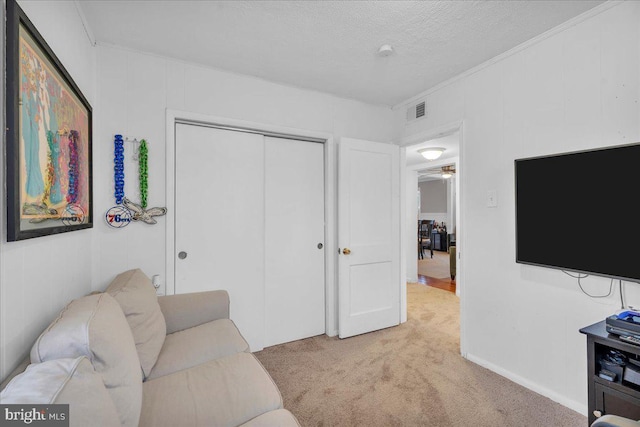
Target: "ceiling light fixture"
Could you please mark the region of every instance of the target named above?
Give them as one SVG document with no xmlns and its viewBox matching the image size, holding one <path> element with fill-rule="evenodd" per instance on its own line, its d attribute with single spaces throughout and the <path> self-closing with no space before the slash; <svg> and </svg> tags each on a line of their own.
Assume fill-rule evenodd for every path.
<svg viewBox="0 0 640 427">
<path fill-rule="evenodd" d="M 383 45 L 379 48 L 378 53 L 379 56 L 384 57 L 390 56 L 393 52 L 394 51 L 392 46 L 388 44 L 384 44 L 386 45 Z"/>
<path fill-rule="evenodd" d="M 445 150 L 444 148 L 436 147 L 434 148 L 426 148 L 418 150 L 418 151 L 425 159 L 429 160 L 433 160 L 437 159 L 442 155 Z"/>
<path fill-rule="evenodd" d="M 443 179 L 447 179 L 452 177 L 455 172 L 455 166 L 452 165 L 442 166 L 442 171 L 441 176 Z"/>
</svg>

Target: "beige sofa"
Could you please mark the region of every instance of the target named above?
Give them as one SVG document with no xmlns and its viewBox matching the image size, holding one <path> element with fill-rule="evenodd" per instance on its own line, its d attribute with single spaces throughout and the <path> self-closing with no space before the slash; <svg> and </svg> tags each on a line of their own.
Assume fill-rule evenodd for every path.
<svg viewBox="0 0 640 427">
<path fill-rule="evenodd" d="M 148 277 L 139 269 L 124 272 L 117 276 L 104 292 L 91 294 L 71 301 L 41 335 L 32 347 L 29 364 L 23 372 L 13 377 L 0 394 L 0 403 L 40 404 L 69 403 L 71 426 L 268 426 L 299 426 L 295 417 L 285 409 L 278 388 L 258 360 L 251 354 L 247 343 L 229 317 L 229 298 L 225 290 L 158 297 Z"/>
</svg>

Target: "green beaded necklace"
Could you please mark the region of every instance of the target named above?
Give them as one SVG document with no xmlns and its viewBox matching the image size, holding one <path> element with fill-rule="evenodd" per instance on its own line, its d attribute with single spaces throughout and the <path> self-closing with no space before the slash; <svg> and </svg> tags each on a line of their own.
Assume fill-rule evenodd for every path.
<svg viewBox="0 0 640 427">
<path fill-rule="evenodd" d="M 139 150 L 139 176 L 140 198 L 141 201 L 140 204 L 143 209 L 147 209 L 148 189 L 148 149 L 147 145 L 146 140 L 142 139 L 140 143 Z"/>
</svg>

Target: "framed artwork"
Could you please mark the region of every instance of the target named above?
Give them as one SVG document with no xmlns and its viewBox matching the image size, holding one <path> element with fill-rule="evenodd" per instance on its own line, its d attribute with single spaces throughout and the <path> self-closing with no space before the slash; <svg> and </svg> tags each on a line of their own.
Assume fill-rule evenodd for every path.
<svg viewBox="0 0 640 427">
<path fill-rule="evenodd" d="M 7 0 L 6 75 L 6 101 L 7 241 L 14 241 L 89 228 L 93 227 L 92 180 L 92 108 L 57 57 L 24 13 L 15 0 Z"/>
</svg>

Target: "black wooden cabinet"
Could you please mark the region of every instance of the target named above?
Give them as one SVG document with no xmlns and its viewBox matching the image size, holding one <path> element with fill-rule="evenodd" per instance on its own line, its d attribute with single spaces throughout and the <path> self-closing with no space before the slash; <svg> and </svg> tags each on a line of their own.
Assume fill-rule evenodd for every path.
<svg viewBox="0 0 640 427">
<path fill-rule="evenodd" d="M 640 347 L 619 340 L 616 335 L 610 334 L 606 331 L 605 320 L 581 329 L 579 331 L 587 336 L 587 356 L 588 406 L 589 410 L 588 417 L 589 426 L 599 415 L 612 414 L 640 420 L 640 386 L 624 380 L 620 374 L 613 382 L 599 377 L 601 366 L 600 361 L 612 350 L 618 351 L 625 355 L 628 360 L 640 361 Z"/>
<path fill-rule="evenodd" d="M 432 240 L 431 240 L 434 250 L 443 251 L 447 251 L 447 234 L 445 231 L 441 231 L 433 230 L 432 233 Z"/>
</svg>

